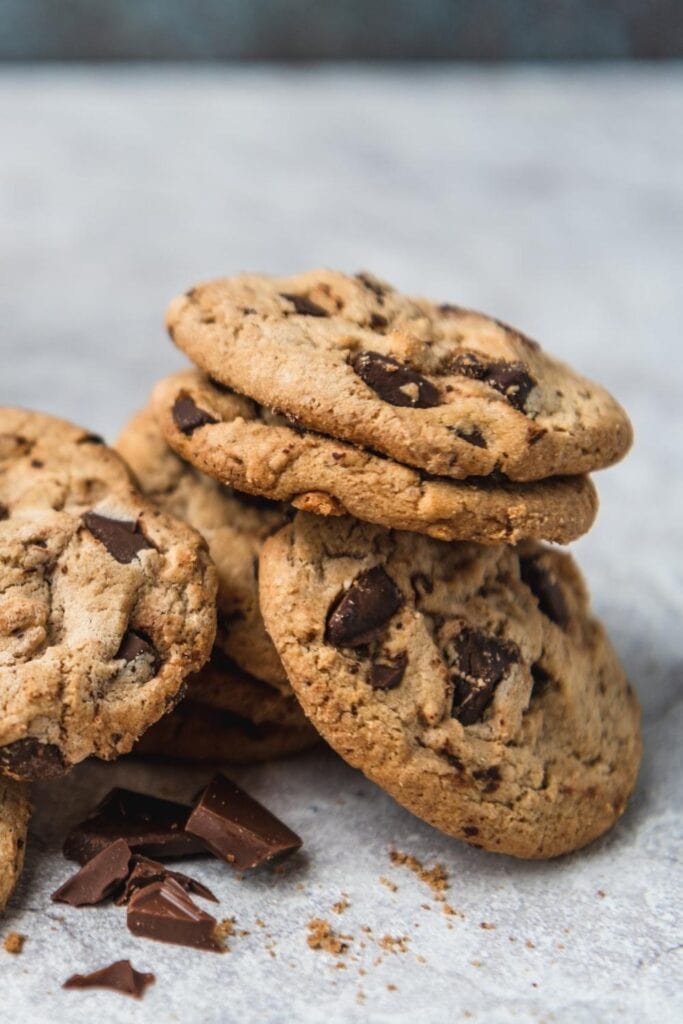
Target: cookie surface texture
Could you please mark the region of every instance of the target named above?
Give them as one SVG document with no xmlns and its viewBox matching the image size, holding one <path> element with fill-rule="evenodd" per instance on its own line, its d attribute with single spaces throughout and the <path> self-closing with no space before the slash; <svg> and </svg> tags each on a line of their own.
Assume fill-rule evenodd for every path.
<svg viewBox="0 0 683 1024">
<path fill-rule="evenodd" d="M 30 808 L 26 786 L 12 780 L 0 777 L 0 914 L 3 910 L 20 876 L 23 865 Z"/>
<path fill-rule="evenodd" d="M 331 746 L 415 814 L 445 832 L 486 849 L 527 858 L 552 857 L 584 845 L 608 829 L 622 813 L 635 782 L 640 757 L 639 706 L 602 627 L 591 614 L 584 584 L 570 555 L 530 542 L 517 548 L 441 542 L 405 533 L 384 531 L 349 519 L 322 520 L 300 512 L 292 523 L 266 542 L 261 557 L 260 581 L 263 616 L 305 713 Z"/>
</svg>

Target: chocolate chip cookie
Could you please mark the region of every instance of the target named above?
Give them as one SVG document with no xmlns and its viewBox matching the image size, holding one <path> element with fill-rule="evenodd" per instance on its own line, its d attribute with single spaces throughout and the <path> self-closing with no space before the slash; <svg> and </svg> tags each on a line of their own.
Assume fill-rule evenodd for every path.
<svg viewBox="0 0 683 1024">
<path fill-rule="evenodd" d="M 181 519 L 200 532 L 206 540 L 218 574 L 218 614 L 217 647 L 248 673 L 291 693 L 280 661 L 263 625 L 258 600 L 257 567 L 260 548 L 264 539 L 283 525 L 287 518 L 287 511 L 279 504 L 241 494 L 205 475 L 181 459 L 168 447 L 151 411 L 147 409 L 135 415 L 118 439 L 117 448 L 132 470 L 143 493 L 163 511 Z"/>
<path fill-rule="evenodd" d="M 625 412 L 607 392 L 544 353 L 537 343 L 497 320 L 457 306 L 406 297 L 366 273 L 351 277 L 330 270 L 317 270 L 291 277 L 239 276 L 198 285 L 169 305 L 166 324 L 175 343 L 209 376 L 321 433 L 356 443 L 432 473 L 459 479 L 494 475 L 521 482 L 558 475 L 577 475 L 609 465 L 623 456 L 631 444 L 631 428 Z"/>
<path fill-rule="evenodd" d="M 260 582 L 263 617 L 303 708 L 320 733 L 345 758 L 421 818 L 448 833 L 485 849 L 533 859 L 555 856 L 584 845 L 608 829 L 622 813 L 635 782 L 640 758 L 639 705 L 600 623 L 591 614 L 585 586 L 571 556 L 529 541 L 517 548 L 441 542 L 403 532 L 385 531 L 348 518 L 323 520 L 300 512 L 293 522 L 267 541 L 261 555 Z"/>
<path fill-rule="evenodd" d="M 0 772 L 21 779 L 55 776 L 92 753 L 107 760 L 130 750 L 136 738 L 174 703 L 186 677 L 206 662 L 215 634 L 216 574 L 202 538 L 185 524 L 162 513 L 139 495 L 122 460 L 97 437 L 64 421 L 22 409 L 0 409 Z"/>
<path fill-rule="evenodd" d="M 292 692 L 287 694 L 241 671 L 216 649 L 209 663 L 189 681 L 186 697 L 172 712 L 154 725 L 137 743 L 136 753 L 198 761 L 225 761 L 233 763 L 251 763 L 295 753 L 317 744 L 320 738 L 305 716 Z"/>
<path fill-rule="evenodd" d="M 185 371 L 159 382 L 153 393 L 153 407 L 167 442 L 185 459 L 203 472 L 243 491 L 293 503 L 296 507 L 322 515 L 352 514 L 361 519 L 394 528 L 409 529 L 442 539 L 468 539 L 482 543 L 511 542 L 530 537 L 565 543 L 588 531 L 597 511 L 597 495 L 588 476 L 557 478 L 531 483 L 492 482 L 488 477 L 476 483 L 433 477 L 353 445 L 295 426 L 242 396 L 215 385 L 196 371 Z M 171 509 L 208 535 L 196 518 L 189 518 L 177 507 Z M 135 469 L 134 453 L 121 448 Z M 144 487 L 145 472 L 138 473 Z"/>
<path fill-rule="evenodd" d="M 0 777 L 0 914 L 3 910 L 20 876 L 23 865 L 30 808 L 26 786 L 12 780 Z"/>
</svg>

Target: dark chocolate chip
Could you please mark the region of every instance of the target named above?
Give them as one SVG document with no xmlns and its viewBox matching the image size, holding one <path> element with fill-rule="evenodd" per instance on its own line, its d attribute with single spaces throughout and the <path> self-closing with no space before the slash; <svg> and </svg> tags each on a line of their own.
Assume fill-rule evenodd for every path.
<svg viewBox="0 0 683 1024">
<path fill-rule="evenodd" d="M 495 791 L 499 787 L 501 780 L 501 773 L 497 764 L 483 769 L 475 770 L 472 773 L 473 778 L 484 784 L 483 788 L 485 793 L 490 793 Z"/>
<path fill-rule="evenodd" d="M 472 353 L 464 353 L 454 358 L 451 365 L 452 372 L 484 382 L 502 394 L 514 408 L 521 412 L 525 412 L 525 404 L 529 394 L 536 383 L 525 364 L 520 362 L 486 361 Z"/>
<path fill-rule="evenodd" d="M 148 549 L 153 547 L 141 531 L 136 522 L 109 518 L 94 512 L 86 512 L 82 517 L 84 524 L 96 539 L 102 543 L 112 557 L 121 564 L 131 563 L 141 550 Z"/>
<path fill-rule="evenodd" d="M 392 579 L 381 566 L 376 566 L 359 574 L 348 589 L 333 604 L 328 615 L 325 637 L 326 641 L 336 646 L 358 647 L 375 638 L 403 603 L 403 596 Z"/>
<path fill-rule="evenodd" d="M 438 306 L 439 313 L 446 317 L 459 315 L 466 311 L 462 307 L 448 303 L 443 303 Z"/>
<path fill-rule="evenodd" d="M 531 666 L 532 686 L 531 699 L 537 698 L 543 695 L 551 688 L 556 685 L 554 679 L 537 663 Z"/>
<path fill-rule="evenodd" d="M 104 848 L 117 839 L 124 839 L 132 850 L 153 857 L 174 857 L 206 852 L 201 842 L 184 831 L 190 808 L 181 804 L 125 789 L 115 788 L 108 793 L 89 818 L 79 824 L 68 834 L 63 847 L 65 856 L 84 864 Z"/>
<path fill-rule="evenodd" d="M 370 685 L 373 689 L 384 690 L 392 689 L 398 686 L 402 681 L 408 661 L 407 652 L 402 652 L 388 662 L 376 662 L 371 666 L 369 678 Z"/>
<path fill-rule="evenodd" d="M 191 396 L 187 394 L 180 394 L 175 400 L 172 410 L 173 420 L 178 429 L 185 435 L 190 435 L 197 429 L 202 426 L 214 424 L 218 422 L 211 414 L 197 406 Z"/>
<path fill-rule="evenodd" d="M 369 274 L 365 272 L 359 272 L 354 277 L 366 288 L 374 294 L 382 305 L 387 291 L 387 290 L 383 285 Z"/>
<path fill-rule="evenodd" d="M 555 573 L 543 566 L 535 556 L 520 557 L 520 577 L 537 599 L 540 611 L 564 630 L 569 625 L 569 612 L 563 591 Z"/>
<path fill-rule="evenodd" d="M 0 521 L 7 520 L 10 515 L 10 511 L 8 507 L 0 502 Z"/>
<path fill-rule="evenodd" d="M 478 835 L 479 831 L 478 827 L 474 826 L 464 826 L 463 831 L 464 835 L 470 837 Z"/>
<path fill-rule="evenodd" d="M 422 597 L 433 592 L 434 586 L 433 580 L 424 573 L 417 571 L 412 574 L 410 578 L 411 585 L 415 593 L 415 597 Z"/>
<path fill-rule="evenodd" d="M 218 857 L 230 863 L 239 870 L 250 869 L 288 856 L 302 847 L 302 840 L 264 807 L 224 776 L 219 774 L 211 782 L 202 793 L 186 825 L 187 831 L 203 840 L 207 847 Z"/>
<path fill-rule="evenodd" d="M 114 659 L 123 659 L 128 662 L 134 661 L 138 657 L 142 655 L 151 656 L 155 669 L 158 663 L 158 655 L 154 647 L 147 638 L 140 633 L 132 629 L 125 632 L 119 648 Z"/>
<path fill-rule="evenodd" d="M 62 775 L 68 769 L 60 749 L 56 745 L 43 743 L 32 737 L 28 737 L 14 742 L 0 748 L 0 768 L 25 780 L 33 780 L 50 778 Z"/>
<path fill-rule="evenodd" d="M 471 445 L 486 449 L 488 446 L 485 438 L 481 431 L 476 427 L 460 428 L 454 427 L 450 429 L 457 437 Z"/>
<path fill-rule="evenodd" d="M 104 439 L 100 435 L 93 433 L 89 433 L 84 435 L 78 439 L 77 444 L 83 444 L 104 445 Z"/>
<path fill-rule="evenodd" d="M 351 361 L 351 366 L 355 373 L 386 402 L 395 406 L 419 408 L 431 408 L 440 404 L 440 396 L 437 388 L 423 376 L 392 357 L 386 356 L 376 352 L 369 351 L 357 354 Z"/>
<path fill-rule="evenodd" d="M 66 989 L 76 989 L 105 988 L 140 999 L 144 994 L 147 987 L 155 982 L 155 974 L 138 972 L 132 966 L 129 960 L 121 960 L 87 975 L 75 974 L 65 981 L 62 987 Z"/>
<path fill-rule="evenodd" d="M 133 894 L 128 904 L 127 917 L 127 928 L 137 936 L 199 949 L 220 952 L 224 950 L 216 935 L 217 920 L 197 906 L 178 883 L 171 876 L 163 880 L 150 883 Z"/>
<path fill-rule="evenodd" d="M 131 862 L 132 866 L 122 893 L 116 901 L 117 905 L 127 905 L 136 891 L 152 883 L 163 881 L 167 878 L 171 878 L 187 892 L 195 894 L 213 902 L 219 902 L 210 890 L 195 879 L 183 873 L 171 870 L 159 862 L 140 855 L 134 855 Z"/>
<path fill-rule="evenodd" d="M 280 293 L 281 297 L 292 303 L 297 314 L 318 317 L 327 317 L 329 314 L 325 309 L 305 296 L 288 293 Z"/>
<path fill-rule="evenodd" d="M 52 894 L 52 901 L 66 903 L 76 907 L 98 904 L 108 897 L 128 876 L 131 851 L 125 840 L 119 839 L 107 846 L 91 859 L 74 875 Z"/>
<path fill-rule="evenodd" d="M 469 627 L 463 627 L 452 641 L 446 653 L 455 664 L 451 676 L 454 687 L 452 713 L 464 726 L 472 724 L 480 719 L 492 698 L 496 687 L 519 658 L 519 650 L 515 644 L 501 640 Z"/>
<path fill-rule="evenodd" d="M 34 468 L 38 468 L 36 469 L 44 468 L 44 462 L 41 460 L 35 458 L 30 460 L 30 465 Z"/>
<path fill-rule="evenodd" d="M 370 318 L 369 324 L 371 329 L 376 330 L 384 330 L 388 325 L 388 319 L 381 314 L 373 313 Z"/>
</svg>

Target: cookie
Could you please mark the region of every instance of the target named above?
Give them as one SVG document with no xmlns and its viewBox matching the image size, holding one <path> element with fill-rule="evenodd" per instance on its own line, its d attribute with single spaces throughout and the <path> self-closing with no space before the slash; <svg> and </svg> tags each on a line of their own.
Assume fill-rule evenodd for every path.
<svg viewBox="0 0 683 1024">
<path fill-rule="evenodd" d="M 17 409 L 1 409 L 0 416 L 0 772 L 22 779 L 55 776 L 91 754 L 107 760 L 130 750 L 136 738 L 174 703 L 186 677 L 206 662 L 215 634 L 216 574 L 202 538 L 187 525 L 164 514 L 139 495 L 122 460 L 98 438 L 80 428 L 52 417 Z"/>
<path fill-rule="evenodd" d="M 285 695 L 276 688 L 247 675 L 233 665 L 218 651 L 214 651 L 211 661 L 189 681 L 186 697 L 173 711 L 158 722 L 138 741 L 135 753 L 197 761 L 225 761 L 235 763 L 252 763 L 299 752 L 319 742 L 319 736 L 306 718 L 293 694 Z"/>
<path fill-rule="evenodd" d="M 586 589 L 570 555 L 530 542 L 517 548 L 441 542 L 408 533 L 382 530 L 350 519 L 322 520 L 300 512 L 293 522 L 267 541 L 261 554 L 260 585 L 263 616 L 302 707 L 322 736 L 347 760 L 421 818 L 445 832 L 485 849 L 528 858 L 553 857 L 588 843 L 609 828 L 622 813 L 635 782 L 640 756 L 638 703 L 600 623 L 591 615 Z"/>
<path fill-rule="evenodd" d="M 30 808 L 26 787 L 17 782 L 0 777 L 0 914 L 3 910 L 20 876 L 23 865 Z"/>
<path fill-rule="evenodd" d="M 170 303 L 166 322 L 173 341 L 208 375 L 309 428 L 356 443 L 435 474 L 459 479 L 493 475 L 521 482 L 557 475 L 576 475 L 608 466 L 626 454 L 633 434 L 626 414 L 607 392 L 544 353 L 537 343 L 491 317 L 455 306 L 408 298 L 366 273 L 353 277 L 327 270 L 317 270 L 291 277 L 239 276 L 201 284 Z"/>
<path fill-rule="evenodd" d="M 116 447 L 131 469 L 142 492 L 165 513 L 178 517 L 200 532 L 207 542 L 218 576 L 217 612 L 218 622 L 216 645 L 248 673 L 291 693 L 280 661 L 263 625 L 258 599 L 257 569 L 259 552 L 264 539 L 282 526 L 288 517 L 287 511 L 280 505 L 241 494 L 205 475 L 182 460 L 168 447 L 151 411 L 147 409 L 134 416 L 119 437 Z"/>
<path fill-rule="evenodd" d="M 216 386 L 196 371 L 185 371 L 159 382 L 153 393 L 153 407 L 167 442 L 185 459 L 203 472 L 239 489 L 291 504 L 319 515 L 353 514 L 358 518 L 384 526 L 416 531 L 441 539 L 467 539 L 483 543 L 514 542 L 528 537 L 565 543 L 588 531 L 596 515 L 597 495 L 587 476 L 557 478 L 531 483 L 490 482 L 487 478 L 477 483 L 433 477 L 353 445 L 296 427 L 244 397 Z"/>
</svg>

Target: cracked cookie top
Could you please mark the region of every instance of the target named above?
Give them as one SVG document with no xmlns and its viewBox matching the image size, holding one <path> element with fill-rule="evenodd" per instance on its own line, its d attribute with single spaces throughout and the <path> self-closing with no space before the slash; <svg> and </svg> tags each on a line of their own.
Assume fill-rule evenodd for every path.
<svg viewBox="0 0 683 1024">
<path fill-rule="evenodd" d="M 591 616 L 585 587 L 571 556 L 532 542 L 515 547 L 442 542 L 402 532 L 382 530 L 350 519 L 322 520 L 300 512 L 292 523 L 266 542 L 261 556 L 260 585 L 264 620 L 306 714 L 337 752 L 420 817 L 448 833 L 489 850 L 525 857 L 551 857 L 581 846 L 605 831 L 621 814 L 635 781 L 640 755 L 638 704 L 601 625 Z"/>
<path fill-rule="evenodd" d="M 565 543 L 588 531 L 597 511 L 597 494 L 588 476 L 562 477 L 529 483 L 495 482 L 487 478 L 475 482 L 437 478 L 361 448 L 297 426 L 248 399 L 213 383 L 197 371 L 185 371 L 160 381 L 154 389 L 152 405 L 166 440 L 182 457 L 204 473 L 244 491 L 286 502 L 320 515 L 349 515 L 385 526 L 424 533 L 442 539 L 466 539 L 484 543 L 512 542 L 531 537 Z"/>
<path fill-rule="evenodd" d="M 536 342 L 493 318 L 456 306 L 409 298 L 368 274 L 349 276 L 329 270 L 317 270 L 289 277 L 245 275 L 198 285 L 170 303 L 166 324 L 175 343 L 209 376 L 312 429 L 357 443 L 434 474 L 460 479 L 495 474 L 520 482 L 558 475 L 577 475 L 607 466 L 625 455 L 633 437 L 626 413 L 606 391 L 545 354 Z"/>
<path fill-rule="evenodd" d="M 168 446 L 151 410 L 145 409 L 134 416 L 119 437 L 116 447 L 133 472 L 141 490 L 159 509 L 182 520 L 201 533 L 207 542 L 218 576 L 217 612 L 218 616 L 216 646 L 248 673 L 291 694 L 282 665 L 263 625 L 258 598 L 257 568 L 260 549 L 266 537 L 281 527 L 288 518 L 286 509 L 279 504 L 242 494 L 204 474 L 182 459 Z"/>
<path fill-rule="evenodd" d="M 122 460 L 96 436 L 61 420 L 20 409 L 0 408 L 0 772 L 21 779 L 55 776 L 91 754 L 108 759 L 129 751 L 135 739 L 174 703 L 186 676 L 200 667 L 208 657 L 215 632 L 215 572 L 202 538 L 186 525 L 163 514 L 138 494 Z"/>
</svg>

